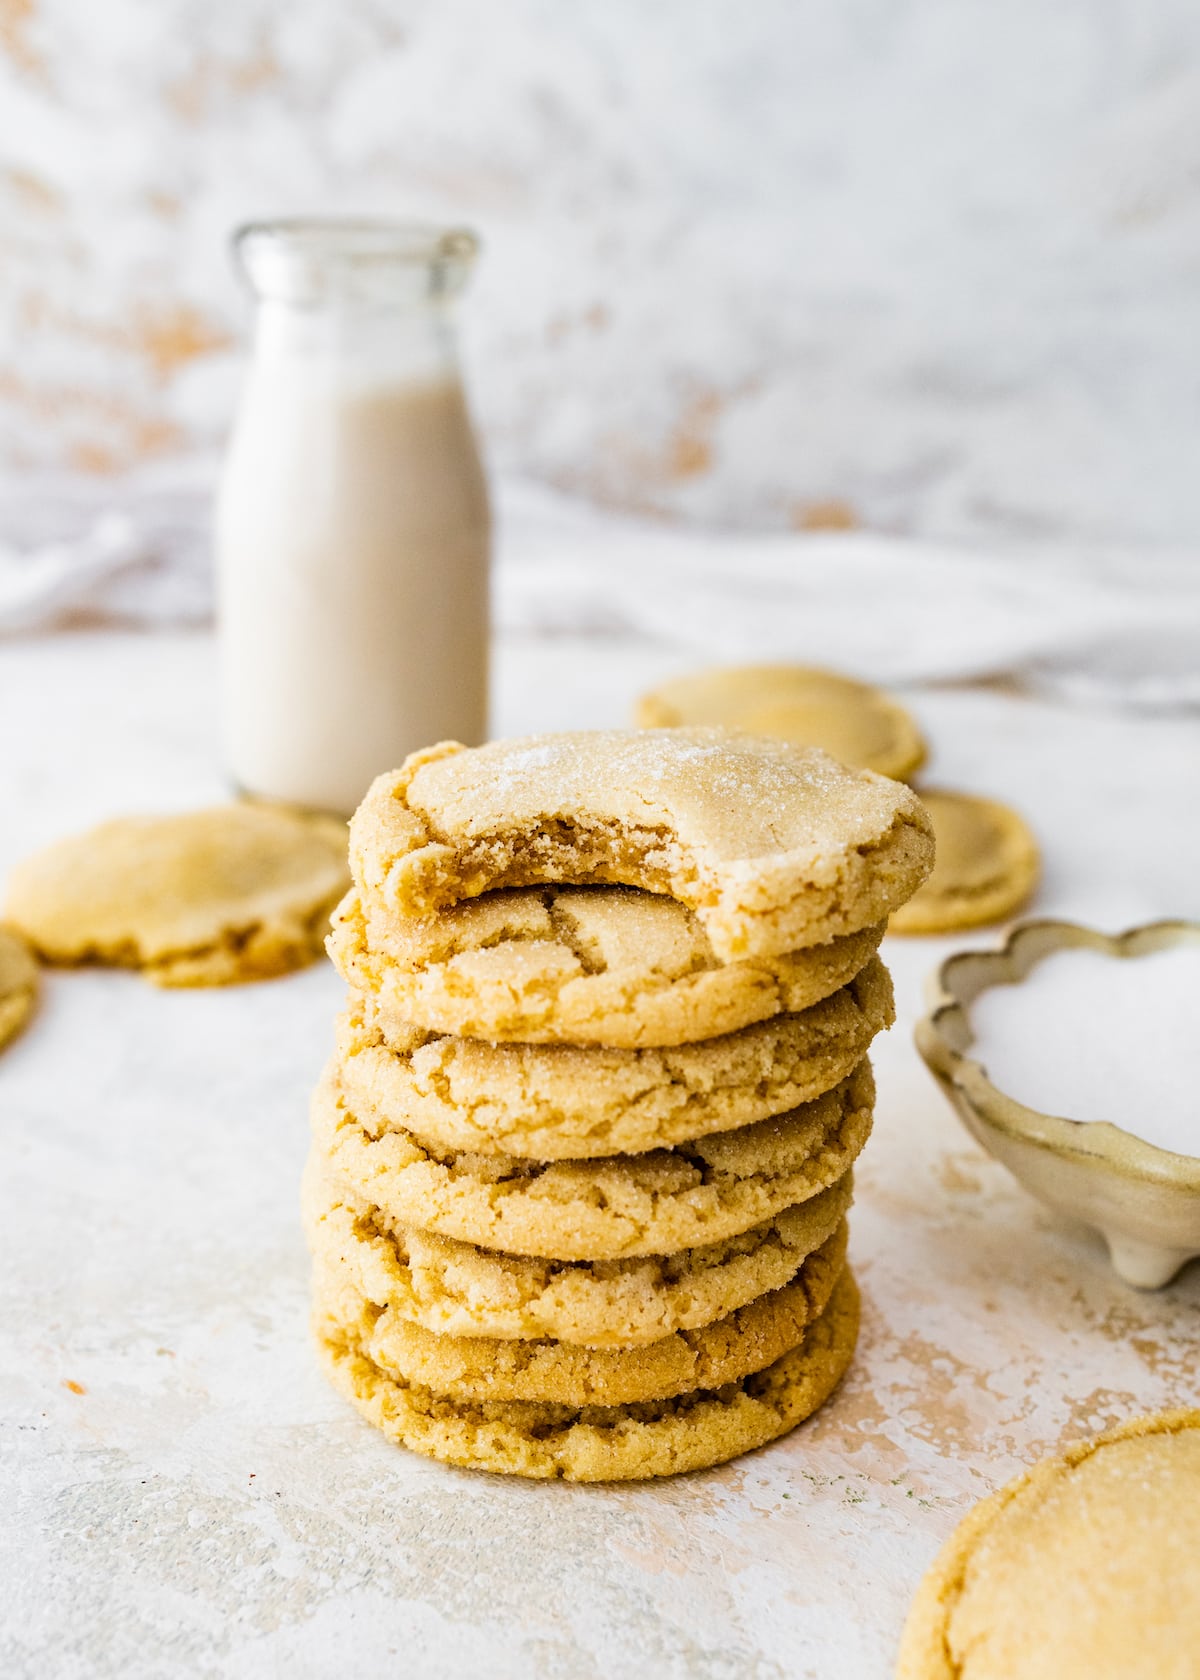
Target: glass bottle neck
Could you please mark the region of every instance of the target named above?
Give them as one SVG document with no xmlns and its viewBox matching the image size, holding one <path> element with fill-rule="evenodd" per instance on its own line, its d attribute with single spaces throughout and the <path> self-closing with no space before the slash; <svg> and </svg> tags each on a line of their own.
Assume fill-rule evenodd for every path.
<svg viewBox="0 0 1200 1680">
<path fill-rule="evenodd" d="M 382 382 L 397 379 L 424 381 L 450 377 L 458 371 L 457 342 L 453 312 L 443 304 L 371 310 L 334 304 L 319 308 L 301 307 L 269 298 L 258 303 L 252 358 L 259 367 L 286 362 L 302 362 L 314 368 L 357 370 Z"/>
<path fill-rule="evenodd" d="M 468 279 L 478 245 L 473 235 L 463 229 L 438 229 L 423 224 L 322 220 L 252 224 L 234 236 L 235 257 L 258 302 L 254 356 L 257 366 L 294 362 L 313 369 L 352 369 L 379 380 L 443 378 L 455 372 L 457 361 L 453 303 Z"/>
</svg>

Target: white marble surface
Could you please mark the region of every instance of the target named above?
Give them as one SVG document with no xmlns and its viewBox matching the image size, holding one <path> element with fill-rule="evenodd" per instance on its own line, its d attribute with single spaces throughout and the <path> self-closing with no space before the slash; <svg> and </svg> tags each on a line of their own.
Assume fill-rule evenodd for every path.
<svg viewBox="0 0 1200 1680">
<path fill-rule="evenodd" d="M 325 1388 L 305 1342 L 305 1262 L 296 1209 L 308 1090 L 327 1048 L 339 987 L 327 966 L 284 981 L 212 993 L 159 994 L 126 974 L 53 974 L 33 1028 L 0 1059 L 0 1224 L 5 1236 L 0 1295 L 0 1672 L 13 1680 L 275 1676 L 319 1680 L 348 1666 L 428 1680 L 642 1680 L 649 1677 L 885 1680 L 908 1598 L 936 1546 L 969 1503 L 1058 1441 L 1137 1411 L 1196 1398 L 1200 1265 L 1161 1295 L 1136 1295 L 1114 1281 L 1095 1242 L 1058 1227 L 968 1142 L 919 1063 L 909 1037 L 923 978 L 947 943 L 888 941 L 902 1019 L 878 1049 L 879 1120 L 862 1165 L 851 1247 L 867 1299 L 863 1339 L 850 1379 L 819 1418 L 777 1446 L 718 1471 L 640 1489 L 524 1484 L 449 1470 L 390 1448 Z M 989 693 L 943 691 L 912 696 L 935 744 L 935 778 L 1008 796 L 1029 812 L 1045 845 L 1048 874 L 1039 906 L 1116 925 L 1145 916 L 1200 913 L 1194 858 L 1200 771 L 1196 723 L 1066 710 Z M 0 870 L 32 846 L 115 812 L 185 806 L 223 793 L 211 726 L 212 647 L 207 637 L 102 634 L 8 643 L 0 654 Z M 498 731 L 622 721 L 632 692 L 680 658 L 655 642 L 566 636 L 504 642 L 498 664 Z"/>
<path fill-rule="evenodd" d="M 819 0 L 607 0 L 563 6 L 551 0 L 104 0 L 102 29 L 86 0 L 10 0 L 0 8 L 0 467 L 59 466 L 101 474 L 215 443 L 227 426 L 245 317 L 224 251 L 231 224 L 251 216 L 356 210 L 472 221 L 488 246 L 467 320 L 475 389 L 496 465 L 623 504 L 699 519 L 785 527 L 831 516 L 922 534 L 1194 543 L 1200 528 L 1200 476 L 1195 473 L 1200 13 L 1190 0 L 1024 1 L 957 7 L 935 0 L 829 6 Z"/>
</svg>

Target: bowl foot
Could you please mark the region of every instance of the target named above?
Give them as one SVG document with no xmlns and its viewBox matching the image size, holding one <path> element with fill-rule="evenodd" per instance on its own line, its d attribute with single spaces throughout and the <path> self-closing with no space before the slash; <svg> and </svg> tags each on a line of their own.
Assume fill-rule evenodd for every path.
<svg viewBox="0 0 1200 1680">
<path fill-rule="evenodd" d="M 1134 1240 L 1115 1232 L 1103 1231 L 1114 1269 L 1122 1280 L 1135 1288 L 1151 1290 L 1161 1288 L 1170 1282 L 1182 1267 L 1200 1251 L 1193 1249 L 1178 1249 Z"/>
</svg>

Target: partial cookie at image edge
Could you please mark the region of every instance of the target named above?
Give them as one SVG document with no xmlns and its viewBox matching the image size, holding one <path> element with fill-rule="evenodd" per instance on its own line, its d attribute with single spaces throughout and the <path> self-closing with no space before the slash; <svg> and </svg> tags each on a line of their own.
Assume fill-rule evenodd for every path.
<svg viewBox="0 0 1200 1680">
<path fill-rule="evenodd" d="M 56 842 L 18 864 L 9 875 L 6 915 L 45 961 L 63 965 L 95 964 L 138 969 L 151 982 L 164 987 L 224 985 L 269 978 L 303 967 L 321 956 L 329 915 L 348 884 L 347 831 L 339 821 L 282 808 L 248 802 L 173 815 L 116 819 L 86 833 Z"/>
<path fill-rule="evenodd" d="M 28 943 L 16 929 L 0 924 L 0 1050 L 10 1043 L 25 1027 L 33 1012 L 37 999 L 39 983 L 38 964 Z"/>
<path fill-rule="evenodd" d="M 916 1591 L 902 1635 L 895 1680 L 1030 1680 L 1079 1672 L 1095 1680 L 1161 1680 L 1162 1675 L 1189 1672 L 1172 1666 L 1175 1653 L 1200 1646 L 1200 1409 L 1185 1408 L 1132 1419 L 1038 1463 L 971 1508 L 946 1541 Z M 1190 1446 L 1183 1463 L 1160 1457 L 1162 1442 L 1186 1437 Z M 1162 1498 L 1178 1485 L 1178 1510 L 1170 1516 L 1161 1510 Z M 1164 1573 L 1169 1558 L 1191 1572 L 1189 1581 Z M 955 1627 L 966 1611 L 967 1626 Z"/>
</svg>

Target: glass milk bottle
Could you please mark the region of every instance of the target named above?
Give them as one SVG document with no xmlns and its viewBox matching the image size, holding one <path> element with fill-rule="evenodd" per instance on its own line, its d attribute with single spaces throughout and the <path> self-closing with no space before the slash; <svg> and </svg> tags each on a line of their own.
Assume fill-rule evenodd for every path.
<svg viewBox="0 0 1200 1680">
<path fill-rule="evenodd" d="M 477 254 L 472 234 L 403 224 L 287 221 L 249 225 L 235 235 L 235 254 L 258 300 L 255 344 L 217 498 L 216 542 L 223 729 L 226 760 L 240 789 L 253 795 L 349 814 L 375 774 L 395 766 L 412 750 L 447 737 L 477 744 L 486 733 L 489 519 L 486 485 L 457 368 L 453 310 Z"/>
</svg>

